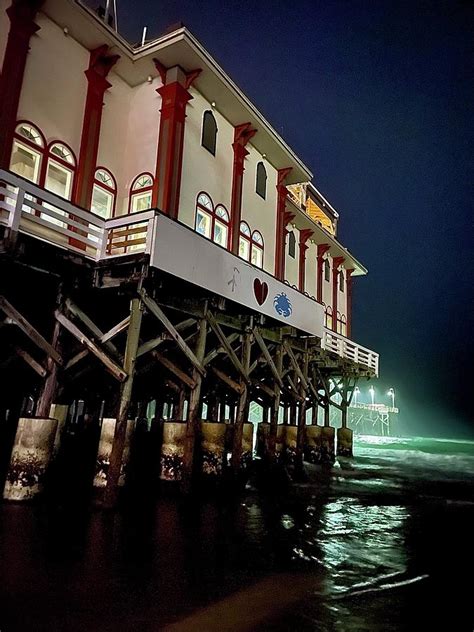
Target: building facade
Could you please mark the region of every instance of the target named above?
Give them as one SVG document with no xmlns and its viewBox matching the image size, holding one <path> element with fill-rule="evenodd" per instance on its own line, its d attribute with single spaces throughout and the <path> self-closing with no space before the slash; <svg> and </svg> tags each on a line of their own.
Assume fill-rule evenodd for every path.
<svg viewBox="0 0 474 632">
<path fill-rule="evenodd" d="M 253 321 L 264 318 L 267 326 L 289 327 L 297 339 L 312 338 L 312 344 L 349 366 L 371 376 L 378 373 L 378 355 L 351 341 L 352 278 L 366 274 L 366 269 L 337 239 L 338 213 L 312 183 L 312 173 L 196 39 L 184 26 L 140 46 L 131 46 L 93 11 L 74 0 L 2 0 L 0 15 L 0 57 L 3 61 L 0 83 L 0 167 L 4 186 L 0 219 L 7 237 L 16 231 L 91 261 L 126 261 L 148 255 L 148 265 L 247 309 Z"/>
</svg>

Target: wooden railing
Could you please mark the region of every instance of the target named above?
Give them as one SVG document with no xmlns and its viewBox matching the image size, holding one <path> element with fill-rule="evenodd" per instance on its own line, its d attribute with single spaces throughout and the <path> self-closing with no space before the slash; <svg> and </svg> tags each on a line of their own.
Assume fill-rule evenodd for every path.
<svg viewBox="0 0 474 632">
<path fill-rule="evenodd" d="M 95 260 L 143 252 L 151 253 L 153 232 L 149 225 L 154 223 L 155 211 L 147 211 L 105 220 L 91 212 L 80 208 L 68 201 L 10 172 L 0 170 L 0 224 L 13 231 L 31 235 L 42 240 Z"/>
<path fill-rule="evenodd" d="M 347 359 L 357 364 L 364 365 L 373 371 L 376 377 L 379 373 L 379 355 L 372 351 L 325 327 L 322 342 L 322 348 L 337 355 L 342 358 Z"/>
</svg>

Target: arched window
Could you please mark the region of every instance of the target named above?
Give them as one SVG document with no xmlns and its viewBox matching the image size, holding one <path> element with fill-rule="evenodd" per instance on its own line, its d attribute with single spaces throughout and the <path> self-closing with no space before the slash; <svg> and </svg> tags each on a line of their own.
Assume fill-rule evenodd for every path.
<svg viewBox="0 0 474 632">
<path fill-rule="evenodd" d="M 258 162 L 256 170 L 256 190 L 257 194 L 261 196 L 264 200 L 266 197 L 266 189 L 267 175 L 265 167 L 263 162 Z"/>
<path fill-rule="evenodd" d="M 211 199 L 206 193 L 200 193 L 197 199 L 195 225 L 195 230 L 207 238 L 212 240 L 216 243 L 226 248 L 228 247 L 229 233 L 229 224 L 230 220 L 228 211 L 223 205 L 219 204 L 215 208 Z"/>
<path fill-rule="evenodd" d="M 246 261 L 250 261 L 251 245 L 251 231 L 249 225 L 243 220 L 240 225 L 239 244 L 239 256 Z"/>
<path fill-rule="evenodd" d="M 10 165 L 10 170 L 36 184 L 40 183 L 41 167 L 46 145 L 44 137 L 38 128 L 26 121 L 17 124 L 14 137 Z"/>
<path fill-rule="evenodd" d="M 215 209 L 214 220 L 213 241 L 226 248 L 228 247 L 229 229 L 229 213 L 223 205 L 217 205 Z"/>
<path fill-rule="evenodd" d="M 202 146 L 206 148 L 214 156 L 216 152 L 217 126 L 216 121 L 213 114 L 210 110 L 206 110 L 203 115 L 202 132 L 202 138 L 201 142 Z"/>
<path fill-rule="evenodd" d="M 264 244 L 263 238 L 260 232 L 255 230 L 252 234 L 251 239 L 251 263 L 259 268 L 263 268 L 263 264 Z"/>
<path fill-rule="evenodd" d="M 333 312 L 331 306 L 326 307 L 325 316 L 325 326 L 330 329 L 332 329 L 333 321 Z"/>
<path fill-rule="evenodd" d="M 329 282 L 330 280 L 330 264 L 328 259 L 325 259 L 324 262 L 324 277 L 326 282 Z"/>
<path fill-rule="evenodd" d="M 50 144 L 48 148 L 47 161 L 44 177 L 44 182 L 40 182 L 46 189 L 67 200 L 71 200 L 75 175 L 76 165 L 76 159 L 71 149 L 65 144 L 55 141 Z M 67 224 L 53 217 L 49 216 L 48 221 L 66 229 Z M 50 207 L 47 203 L 43 203 L 46 207 L 51 208 L 57 213 L 65 214 L 55 207 Z"/>
<path fill-rule="evenodd" d="M 339 276 L 339 288 L 340 292 L 344 292 L 344 283 L 345 279 L 343 271 L 340 271 Z"/>
<path fill-rule="evenodd" d="M 116 195 L 117 189 L 115 179 L 109 171 L 101 167 L 96 170 L 94 180 L 91 207 L 91 211 L 105 219 L 109 219 L 114 215 Z"/>
<path fill-rule="evenodd" d="M 63 143 L 58 142 L 54 142 L 49 145 L 48 152 L 48 160 L 46 169 L 44 186 L 48 190 L 68 200 L 72 199 L 71 198 L 76 166 L 76 159 L 71 149 Z"/>
<path fill-rule="evenodd" d="M 296 254 L 296 239 L 295 235 L 293 231 L 288 232 L 288 255 L 293 258 L 295 258 Z"/>
<path fill-rule="evenodd" d="M 337 324 L 338 328 L 338 332 L 344 336 L 348 335 L 347 334 L 347 323 L 346 316 L 343 314 L 338 313 L 338 322 Z"/>
<path fill-rule="evenodd" d="M 150 209 L 152 201 L 152 196 L 153 178 L 151 174 L 147 173 L 143 173 L 136 177 L 132 184 L 130 193 L 129 206 L 129 213 L 134 213 Z"/>
</svg>

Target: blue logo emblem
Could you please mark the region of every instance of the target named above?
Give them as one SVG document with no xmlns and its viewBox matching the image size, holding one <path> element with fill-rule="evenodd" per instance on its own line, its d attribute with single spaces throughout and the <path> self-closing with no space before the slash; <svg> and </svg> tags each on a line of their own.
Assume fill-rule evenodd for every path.
<svg viewBox="0 0 474 632">
<path fill-rule="evenodd" d="M 276 312 L 281 316 L 287 318 L 291 315 L 292 311 L 292 306 L 290 301 L 287 295 L 283 292 L 275 296 L 273 303 Z"/>
</svg>

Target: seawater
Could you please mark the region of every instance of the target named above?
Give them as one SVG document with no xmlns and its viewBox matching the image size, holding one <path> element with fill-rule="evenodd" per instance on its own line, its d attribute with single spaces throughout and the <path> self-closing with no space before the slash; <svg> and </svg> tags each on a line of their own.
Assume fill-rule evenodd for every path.
<svg viewBox="0 0 474 632">
<path fill-rule="evenodd" d="M 225 494 L 201 496 L 190 503 L 171 497 L 129 500 L 118 513 L 107 514 L 85 508 L 71 500 L 33 506 L 2 504 L 0 511 L 0 627 L 1 631 L 76 631 L 223 630 L 323 631 L 474 630 L 474 442 L 418 438 L 357 437 L 354 460 L 341 460 L 332 468 L 309 467 L 307 481 L 291 484 L 282 477 L 272 485 L 252 481 L 240 497 L 230 500 Z"/>
</svg>

